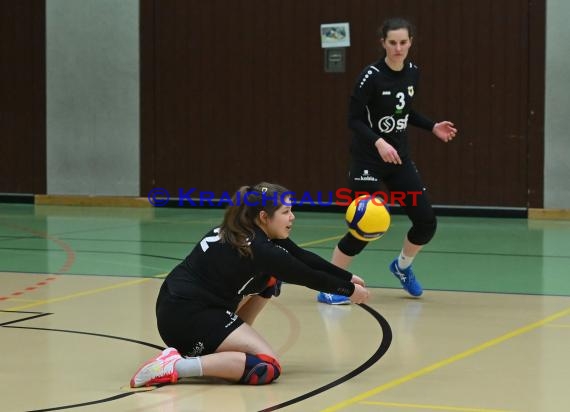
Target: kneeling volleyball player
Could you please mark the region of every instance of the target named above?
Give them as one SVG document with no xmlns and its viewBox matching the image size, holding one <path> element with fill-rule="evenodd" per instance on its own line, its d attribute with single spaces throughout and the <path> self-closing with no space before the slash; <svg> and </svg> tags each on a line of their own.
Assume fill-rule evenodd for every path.
<svg viewBox="0 0 570 412">
<path fill-rule="evenodd" d="M 175 383 L 180 378 L 200 376 L 222 378 L 233 382 L 252 385 L 267 384 L 278 378 L 282 371 L 277 355 L 265 340 L 251 325 L 270 297 L 279 295 L 282 281 L 349 297 L 353 303 L 364 303 L 370 296 L 361 278 L 324 260 L 317 255 L 301 248 L 288 237 L 294 220 L 287 188 L 275 184 L 261 183 L 251 187 L 242 187 L 226 210 L 222 224 L 208 232 L 197 244 L 188 256 L 169 273 L 162 285 L 156 303 L 157 329 L 168 347 L 156 357 L 143 364 L 131 379 L 131 387 L 149 386 L 164 383 Z"/>
</svg>

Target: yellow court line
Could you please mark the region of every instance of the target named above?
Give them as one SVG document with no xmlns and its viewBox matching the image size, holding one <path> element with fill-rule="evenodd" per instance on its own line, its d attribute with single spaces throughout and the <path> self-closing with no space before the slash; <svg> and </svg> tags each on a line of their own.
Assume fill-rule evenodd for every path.
<svg viewBox="0 0 570 412">
<path fill-rule="evenodd" d="M 366 401 L 361 404 L 379 406 L 383 406 L 405 408 L 423 409 L 438 410 L 448 411 L 467 412 L 515 412 L 511 410 L 506 410 L 474 408 L 455 407 L 449 406 L 432 405 L 410 404 L 390 402 L 378 402 Z"/>
<path fill-rule="evenodd" d="M 570 324 L 549 324 L 551 325 L 547 325 L 547 326 L 555 328 L 570 328 Z"/>
<path fill-rule="evenodd" d="M 328 241 L 341 239 L 344 235 L 345 234 L 341 235 L 326 238 L 320 239 L 313 241 L 302 243 L 299 244 L 300 247 L 305 247 L 317 244 L 323 243 Z"/>
<path fill-rule="evenodd" d="M 37 299 L 33 299 L 15 298 L 10 297 L 4 301 L 7 302 L 38 302 L 41 300 Z"/>
<path fill-rule="evenodd" d="M 7 309 L 14 311 L 27 309 L 45 304 L 53 303 L 76 298 L 123 287 L 141 283 L 148 281 L 150 278 L 145 278 L 143 279 L 138 279 L 96 289 L 89 290 L 68 295 L 57 298 L 42 300 L 38 300 L 31 303 Z M 327 241 L 340 239 L 343 236 L 336 236 L 332 237 L 321 239 L 298 245 L 304 247 L 311 245 L 327 242 Z M 163 273 L 153 276 L 153 278 L 165 278 L 169 273 Z"/>
<path fill-rule="evenodd" d="M 495 346 L 505 341 L 531 331 L 555 320 L 561 318 L 570 314 L 570 308 L 565 309 L 546 318 L 515 330 L 479 345 L 446 359 L 394 380 L 342 402 L 322 410 L 322 412 L 328 412 L 337 411 L 343 408 L 356 403 L 361 402 L 370 397 L 403 384 L 448 365 L 473 355 L 491 347 Z"/>
<path fill-rule="evenodd" d="M 45 304 L 54 303 L 90 295 L 97 293 L 146 282 L 152 278 L 144 278 L 125 282 L 100 288 L 89 290 L 68 295 L 57 298 L 34 301 L 34 303 L 27 304 L 7 309 L 14 311 L 27 309 Z M 304 247 L 308 245 L 312 245 L 332 240 L 340 239 L 343 236 L 336 236 L 332 237 L 321 239 L 298 245 Z M 165 278 L 168 273 L 163 273 L 153 276 L 153 278 Z"/>
<path fill-rule="evenodd" d="M 39 306 L 45 304 L 54 303 L 94 294 L 105 291 L 116 289 L 127 286 L 129 286 L 146 282 L 153 278 L 146 278 L 140 279 L 133 280 L 95 289 L 88 290 L 56 298 L 36 301 L 37 302 L 8 309 L 7 310 L 17 311 L 18 310 L 28 309 L 32 307 Z"/>
</svg>

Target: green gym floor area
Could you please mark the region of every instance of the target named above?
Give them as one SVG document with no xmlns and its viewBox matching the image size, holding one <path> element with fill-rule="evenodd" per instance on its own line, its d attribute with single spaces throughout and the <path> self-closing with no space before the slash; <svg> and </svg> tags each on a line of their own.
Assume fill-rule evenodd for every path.
<svg viewBox="0 0 570 412">
<path fill-rule="evenodd" d="M 51 206 L 24 204 L 0 204 L 0 272 L 106 276 L 161 277 L 183 259 L 205 232 L 222 222 L 223 209 Z M 443 217 L 438 218 L 437 234 L 414 261 L 414 269 L 425 290 L 432 290 L 570 296 L 570 220 L 529 220 L 525 218 Z M 380 239 L 372 242 L 354 261 L 350 270 L 364 279 L 369 287 L 399 288 L 399 284 L 387 269 L 389 263 L 399 252 L 410 223 L 405 215 L 394 215 L 389 231 Z M 296 218 L 291 237 L 294 241 L 327 259 L 346 229 L 343 213 L 295 212 Z"/>
</svg>

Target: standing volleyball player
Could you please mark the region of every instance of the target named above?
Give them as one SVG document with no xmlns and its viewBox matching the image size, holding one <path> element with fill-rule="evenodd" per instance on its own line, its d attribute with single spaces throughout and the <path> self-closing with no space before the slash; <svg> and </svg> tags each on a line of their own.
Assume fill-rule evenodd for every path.
<svg viewBox="0 0 570 412">
<path fill-rule="evenodd" d="M 409 195 L 403 207 L 412 224 L 404 240 L 400 255 L 390 263 L 389 269 L 400 281 L 404 289 L 413 296 L 420 296 L 423 291 L 412 270 L 412 262 L 422 247 L 432 239 L 436 230 L 436 218 L 424 186 L 414 163 L 409 156 L 407 137 L 408 124 L 430 131 L 443 142 L 449 142 L 456 136 L 457 130 L 450 121 L 434 122 L 412 109 L 412 103 L 417 91 L 419 72 L 418 67 L 406 59 L 413 40 L 413 28 L 409 21 L 399 18 L 390 18 L 384 22 L 379 31 L 380 42 L 385 54 L 379 61 L 366 67 L 358 77 L 350 100 L 348 122 L 353 134 L 351 146 L 351 162 L 349 172 L 349 186 L 354 191 L 366 191 L 370 193 L 382 190 L 382 182 L 389 191 L 410 192 L 421 192 L 415 205 Z M 338 243 L 333 253 L 332 263 L 346 269 L 354 257 L 362 251 L 367 243 L 347 233 Z M 351 302 L 343 296 L 321 292 L 317 297 L 320 302 L 332 304 L 343 304 Z"/>
<path fill-rule="evenodd" d="M 157 324 L 160 335 L 169 348 L 140 367 L 131 380 L 131 387 L 137 387 L 176 382 L 180 377 L 195 377 L 204 376 L 221 378 L 234 382 L 253 385 L 270 383 L 279 377 L 281 369 L 277 356 L 266 340 L 250 326 L 270 297 L 279 295 L 280 281 L 307 286 L 315 290 L 321 290 L 346 296 L 354 303 L 363 303 L 370 297 L 362 279 L 297 246 L 289 237 L 294 219 L 288 190 L 278 185 L 267 183 L 261 183 L 253 187 L 242 187 L 226 210 L 222 224 L 205 235 L 186 258 L 169 273 L 162 285 L 156 303 Z"/>
</svg>

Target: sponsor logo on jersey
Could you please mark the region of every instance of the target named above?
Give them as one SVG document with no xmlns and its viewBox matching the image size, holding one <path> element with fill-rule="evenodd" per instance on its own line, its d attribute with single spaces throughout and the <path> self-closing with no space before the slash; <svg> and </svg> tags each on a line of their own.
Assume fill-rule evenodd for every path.
<svg viewBox="0 0 570 412">
<path fill-rule="evenodd" d="M 238 318 L 238 315 L 229 311 L 226 311 L 226 313 L 230 318 L 229 322 L 225 325 L 225 328 L 227 328 L 233 324 Z"/>
<path fill-rule="evenodd" d="M 385 116 L 378 121 L 378 129 L 383 133 L 389 133 L 394 130 L 399 131 L 406 130 L 407 126 L 409 114 L 408 113 L 405 117 L 397 120 L 392 116 Z"/>
<path fill-rule="evenodd" d="M 203 342 L 199 341 L 200 342 L 197 342 L 189 353 L 189 356 L 196 356 L 201 355 L 204 349 L 204 345 Z"/>
<path fill-rule="evenodd" d="M 365 181 L 378 182 L 378 179 L 375 177 L 369 174 L 369 171 L 365 169 L 362 173 L 360 177 L 357 177 L 353 180 L 358 181 Z"/>
<path fill-rule="evenodd" d="M 382 95 L 385 96 L 389 96 L 391 95 L 391 91 L 387 90 L 388 91 L 384 90 L 386 91 L 382 91 Z"/>
<path fill-rule="evenodd" d="M 413 85 L 409 86 L 408 87 L 408 95 L 411 97 L 415 96 L 414 95 L 414 89 Z"/>
</svg>

